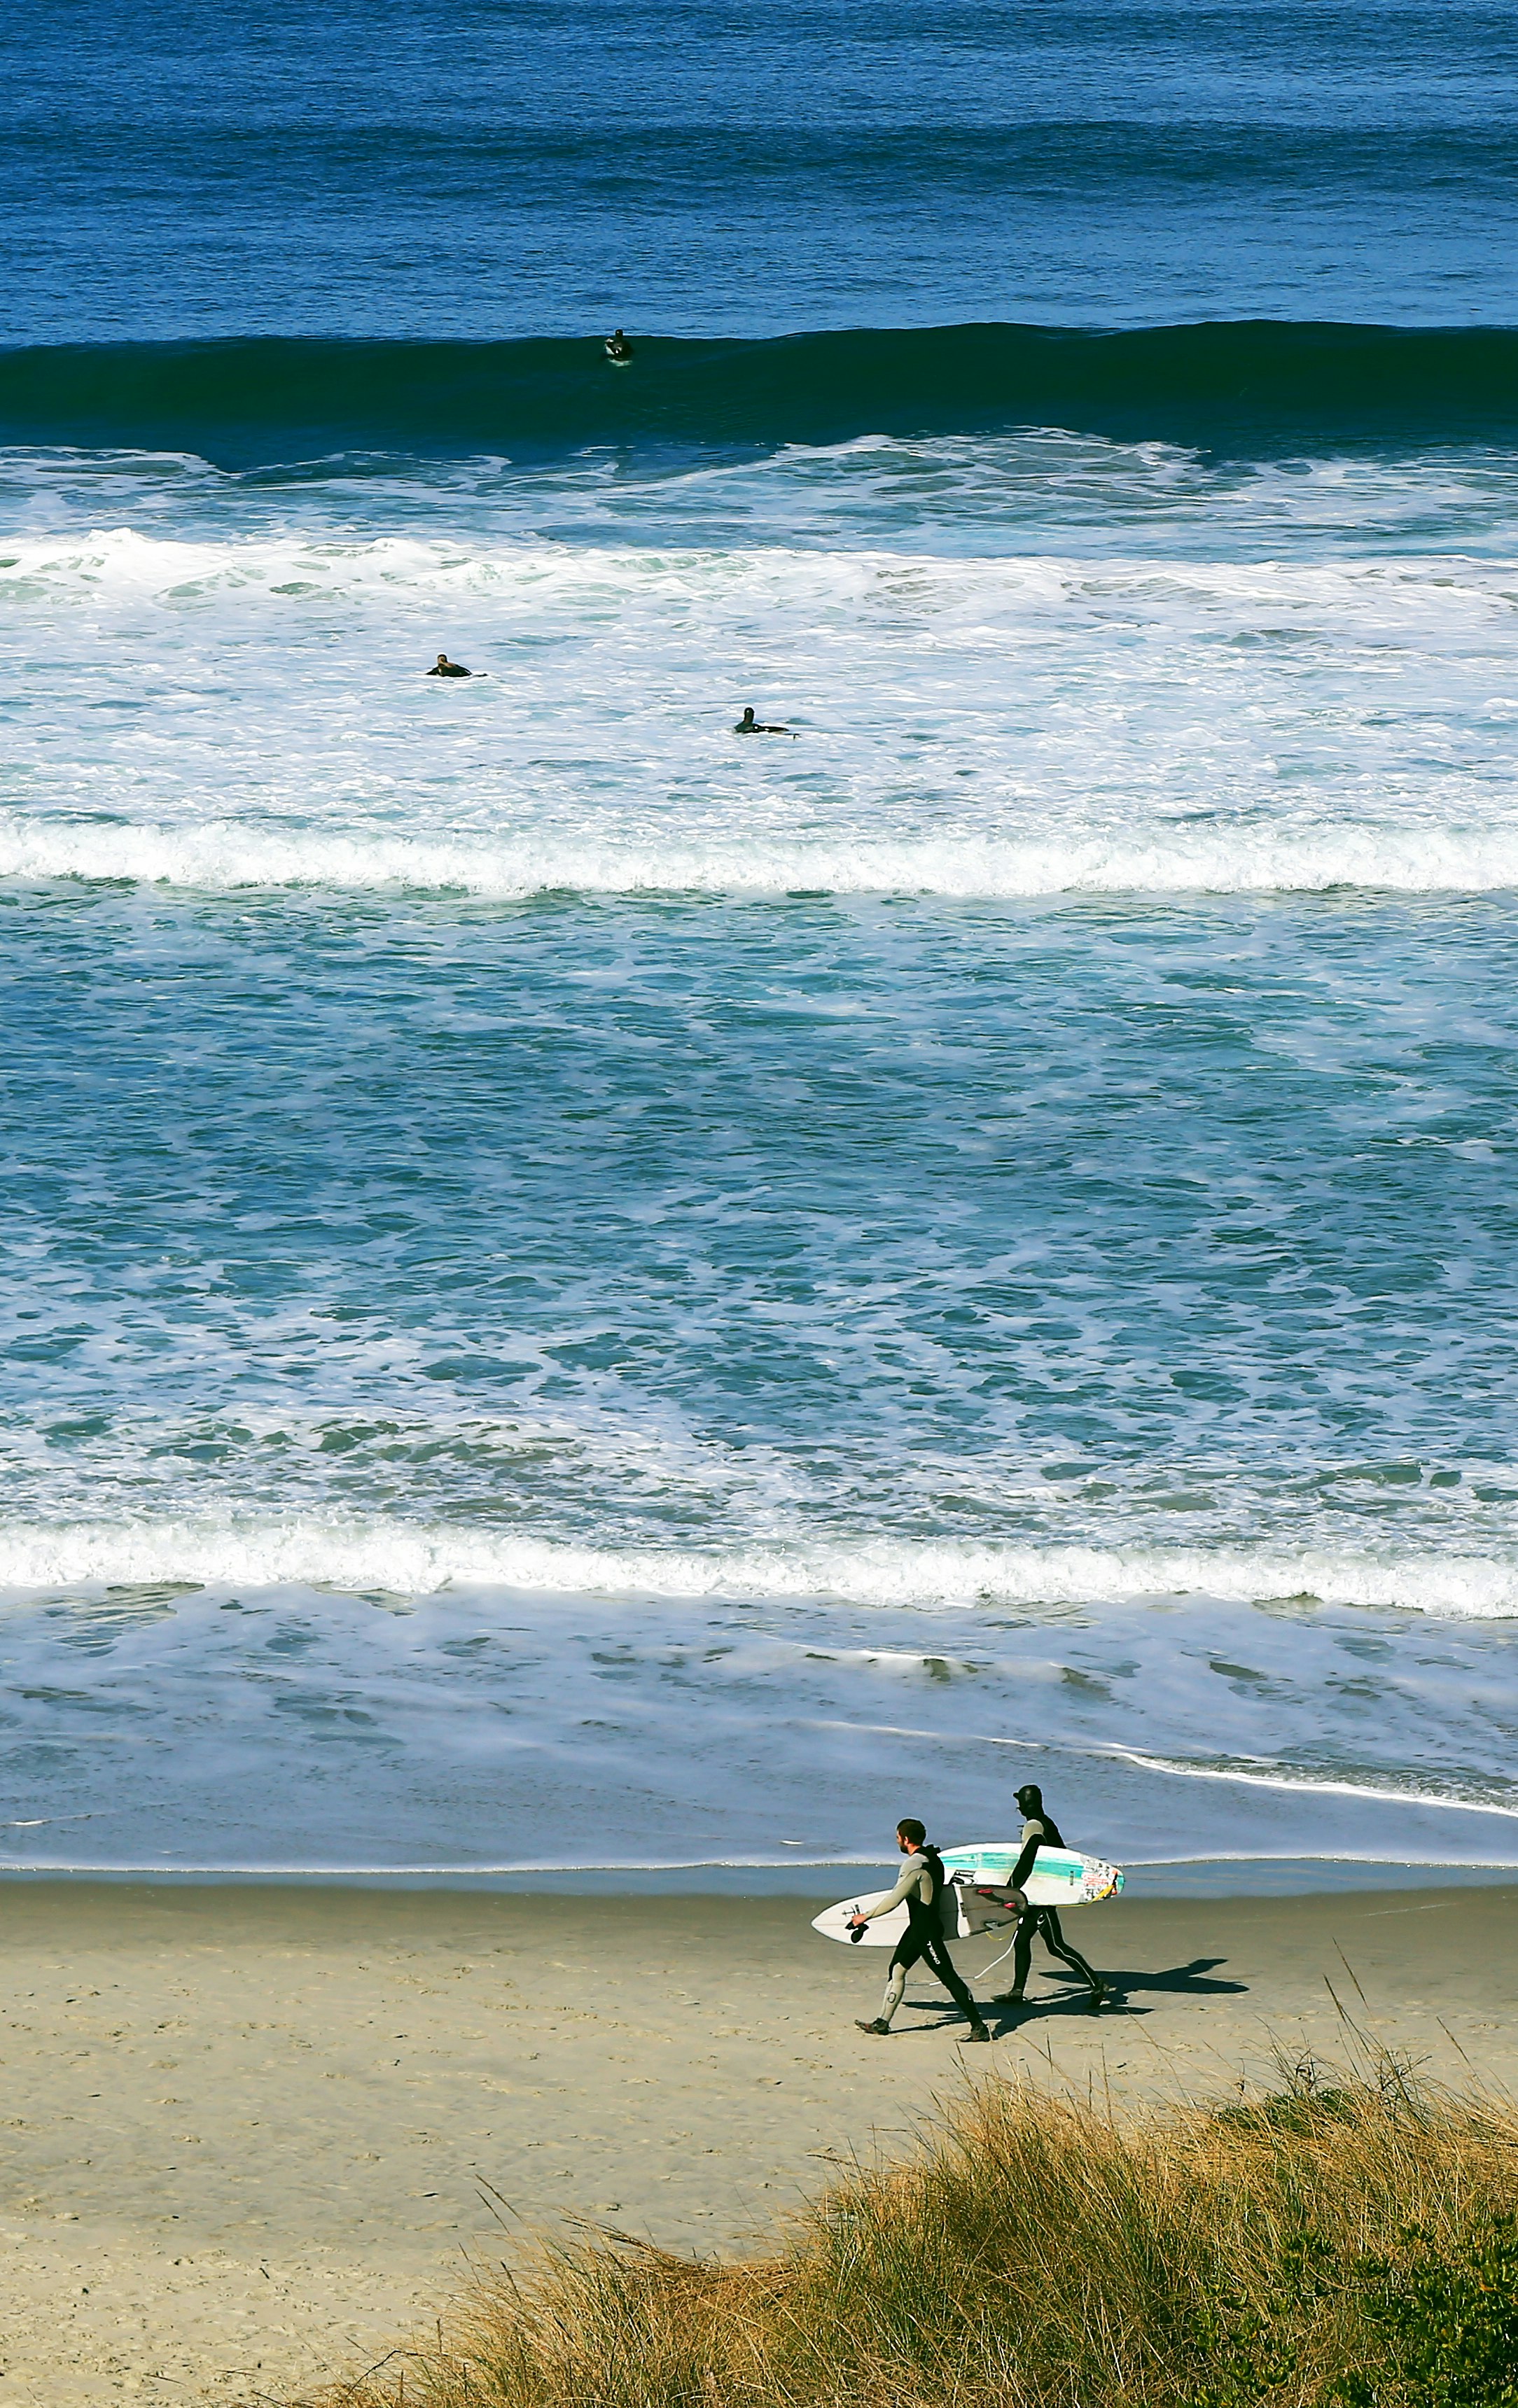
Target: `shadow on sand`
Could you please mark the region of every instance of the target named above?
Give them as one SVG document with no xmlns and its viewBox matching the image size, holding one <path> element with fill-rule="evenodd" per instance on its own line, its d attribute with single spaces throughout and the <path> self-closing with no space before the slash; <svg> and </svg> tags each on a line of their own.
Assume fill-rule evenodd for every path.
<svg viewBox="0 0 1518 2408">
<path fill-rule="evenodd" d="M 1226 1958 L 1197 1957 L 1184 1965 L 1158 1971 L 1100 1969 L 1107 1992 L 1106 2005 L 1092 2019 L 1100 2020 L 1121 2013 L 1133 2016 L 1152 2011 L 1135 2000 L 1135 1993 L 1156 1993 L 1185 1998 L 1243 1995 L 1250 1985 L 1242 1981 L 1210 1978 Z M 1086 1987 L 1079 1978 L 1062 1968 L 1050 1968 L 1043 1979 L 1061 1985 L 1057 1990 L 1031 1993 L 1019 2007 L 1005 2003 L 992 1996 L 981 2001 L 987 2019 L 999 2038 L 1049 2015 L 1092 2017 Z M 917 2030 L 948 2029 L 961 2026 L 958 2014 L 946 2014 L 938 2000 L 904 2000 L 902 2012 L 932 2016 L 932 2024 L 914 2026 Z"/>
</svg>

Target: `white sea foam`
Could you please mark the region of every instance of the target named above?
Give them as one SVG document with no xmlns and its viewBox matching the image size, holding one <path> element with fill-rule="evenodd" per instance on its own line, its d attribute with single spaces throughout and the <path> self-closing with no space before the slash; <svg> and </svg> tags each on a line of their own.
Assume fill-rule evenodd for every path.
<svg viewBox="0 0 1518 2408">
<path fill-rule="evenodd" d="M 1334 824 L 1303 835 L 1237 830 L 1207 836 L 1159 830 L 1141 841 L 1094 835 L 1082 841 L 1002 842 L 973 838 L 871 843 L 582 843 L 555 836 L 472 844 L 418 838 L 285 829 L 209 818 L 196 826 L 62 824 L 0 813 L 0 878 L 15 881 L 115 880 L 201 891 L 267 889 L 450 891 L 505 900 L 555 892 L 612 895 L 695 893 L 761 897 L 795 893 L 853 895 L 910 894 L 969 901 L 1107 893 L 1322 893 L 1347 888 L 1414 894 L 1499 892 L 1518 887 L 1518 831 L 1425 830 L 1401 835 L 1383 826 Z"/>
<path fill-rule="evenodd" d="M 1368 545 L 1405 552 L 1511 553 L 1518 532 L 1518 480 L 1511 451 L 1463 446 L 1407 454 L 1353 452 L 1276 463 L 1217 459 L 1165 443 L 1117 441 L 1053 427 L 971 437 L 871 437 L 678 467 L 634 467 L 625 454 L 603 451 L 525 468 L 499 455 L 425 462 L 401 456 L 327 466 L 324 476 L 225 473 L 194 454 L 0 447 L 0 515 L 46 559 L 65 551 L 65 536 L 96 540 L 130 510 L 129 535 L 209 543 L 334 540 L 351 554 L 376 538 L 430 540 L 442 515 L 457 544 L 512 537 L 624 545 L 652 530 L 661 544 L 739 539 L 815 549 L 879 548 L 960 556 L 1042 551 L 1109 553 L 1116 546 L 1171 560 L 1287 548 L 1338 554 Z"/>
<path fill-rule="evenodd" d="M 1467 556 L 1162 560 L 1136 553 L 986 556 L 753 543 L 660 546 L 445 538 L 412 528 L 366 540 L 292 530 L 229 542 L 84 530 L 16 538 L 0 566 L 11 744 L 0 796 L 0 878 L 108 878 L 182 888 L 442 889 L 506 899 L 541 894 L 918 894 L 972 900 L 1097 893 L 1494 892 L 1518 884 L 1518 818 L 1511 781 L 1511 568 Z M 734 744 L 730 718 L 745 695 L 801 727 L 797 744 Z M 421 669 L 439 641 L 491 674 L 465 687 L 426 687 Z"/>
<path fill-rule="evenodd" d="M 635 606 L 690 623 L 701 612 L 714 624 L 741 611 L 850 609 L 974 634 L 994 622 L 1009 633 L 1053 610 L 1072 628 L 1118 619 L 1252 635 L 1262 615 L 1277 636 L 1457 642 L 1500 637 L 1515 608 L 1512 563 L 1464 552 L 1291 557 L 1290 528 L 1282 526 L 1283 556 L 1158 558 L 1111 541 L 1101 552 L 1067 554 L 1037 544 L 1012 552 L 914 551 L 909 543 L 798 547 L 780 540 L 702 542 L 693 527 L 679 542 L 618 542 L 609 528 L 595 544 L 545 540 L 527 528 L 504 539 L 406 530 L 371 537 L 327 529 L 217 541 L 145 534 L 130 526 L 0 535 L 0 604 L 122 610 L 124 630 L 142 603 L 191 624 L 301 629 L 317 605 L 363 604 L 404 624 L 416 601 L 469 597 L 493 635 L 520 634 L 545 610 L 599 618 Z"/>
<path fill-rule="evenodd" d="M 904 1540 L 720 1549 L 608 1548 L 394 1525 L 344 1527 L 316 1523 L 197 1523 L 189 1519 L 138 1525 L 9 1527 L 0 1531 L 0 1588 L 36 1590 L 82 1584 L 136 1584 L 189 1582 L 218 1589 L 317 1584 L 357 1595 L 376 1589 L 421 1596 L 488 1585 L 547 1595 L 638 1595 L 666 1599 L 835 1598 L 882 1607 L 1035 1606 L 1196 1595 L 1234 1602 L 1295 1598 L 1464 1618 L 1502 1619 L 1518 1615 L 1518 1562 L 1438 1555 L 1351 1555 L 1314 1551 L 1002 1546 L 966 1541 Z"/>
</svg>

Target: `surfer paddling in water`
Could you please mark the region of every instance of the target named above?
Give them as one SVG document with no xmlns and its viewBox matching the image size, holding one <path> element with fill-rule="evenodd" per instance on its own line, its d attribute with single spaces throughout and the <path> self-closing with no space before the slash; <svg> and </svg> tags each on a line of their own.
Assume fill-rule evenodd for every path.
<svg viewBox="0 0 1518 2408">
<path fill-rule="evenodd" d="M 740 721 L 734 724 L 733 732 L 741 735 L 788 734 L 795 738 L 797 732 L 781 724 L 758 723 L 753 706 L 745 706 Z"/>
<path fill-rule="evenodd" d="M 1041 1935 L 1049 1953 L 1068 1966 L 1091 1986 L 1090 2007 L 1094 2011 L 1106 2003 L 1107 1990 L 1100 1977 L 1064 1938 L 1056 1908 L 1025 1905 L 1018 1922 L 1013 1949 L 1013 1987 L 997 1997 L 996 2004 L 1023 2005 L 1034 1938 Z M 1009 1886 L 1021 1892 L 1031 1876 L 1041 1846 L 1062 1849 L 1066 1845 L 1055 1822 L 1044 1807 L 1040 1786 L 1028 1784 L 1016 1792 L 1017 1803 L 1024 1817 L 1020 1852 Z"/>
<path fill-rule="evenodd" d="M 885 2036 L 904 1996 L 907 1972 L 918 1960 L 924 1961 L 970 2022 L 970 2042 L 989 2042 L 991 2036 L 972 1996 L 956 1969 L 945 1944 L 941 1911 L 946 1876 L 938 1849 L 927 1842 L 925 1825 L 909 1817 L 897 1826 L 898 1847 L 906 1859 L 894 1889 L 875 1905 L 850 1917 L 851 1933 L 861 1938 L 866 1925 L 904 1902 L 908 1913 L 908 1928 L 893 1951 L 880 2013 L 874 2020 L 859 2020 L 859 2029 Z"/>
<path fill-rule="evenodd" d="M 445 653 L 439 653 L 435 666 L 425 673 L 429 677 L 449 678 L 468 678 L 473 673 L 464 666 L 452 661 Z"/>
</svg>

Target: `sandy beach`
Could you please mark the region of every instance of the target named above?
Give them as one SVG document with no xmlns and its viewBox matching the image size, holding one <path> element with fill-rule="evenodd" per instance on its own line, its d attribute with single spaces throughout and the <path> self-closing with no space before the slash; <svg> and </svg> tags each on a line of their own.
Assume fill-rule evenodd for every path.
<svg viewBox="0 0 1518 2408">
<path fill-rule="evenodd" d="M 914 1981 L 896 2035 L 883 2042 L 857 2032 L 853 2017 L 873 2013 L 885 1960 L 816 1940 L 798 1899 L 601 1899 L 42 1884 L 8 1888 L 3 1919 L 7 2143 L 0 2218 L 10 2272 L 0 2358 L 7 2398 L 55 2408 L 123 2397 L 255 2401 L 372 2361 L 414 2322 L 445 2308 L 470 2259 L 499 2257 L 507 2232 L 577 2214 L 701 2251 L 741 2249 L 826 2175 L 831 2154 L 900 2149 L 931 2100 L 990 2070 L 1109 2088 L 1117 2101 L 1211 2091 L 1269 2072 L 1273 2051 L 1337 2053 L 1346 2037 L 1334 1993 L 1371 2036 L 1444 2077 L 1513 2082 L 1513 1887 L 1394 1891 L 1278 1899 L 1119 1900 L 1078 1918 L 1080 1943 L 1118 1979 L 1119 2011 L 1093 2019 L 1035 1962 L 1032 2014 L 1005 2026 L 993 2051 L 961 2050 L 929 1983 Z M 980 1942 L 960 1953 L 972 1973 L 995 1952 Z"/>
</svg>

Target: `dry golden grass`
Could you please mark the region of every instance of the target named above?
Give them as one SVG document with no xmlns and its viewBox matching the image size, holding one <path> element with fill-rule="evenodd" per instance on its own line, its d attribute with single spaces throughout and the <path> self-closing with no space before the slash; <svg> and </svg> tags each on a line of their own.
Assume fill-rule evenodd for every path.
<svg viewBox="0 0 1518 2408">
<path fill-rule="evenodd" d="M 1303 2066 L 1279 2095 L 1207 2110 L 1178 2108 L 1124 2127 L 1098 2109 L 994 2082 L 968 2098 L 906 2164 L 852 2169 L 780 2234 L 773 2256 L 738 2265 L 692 2262 L 598 2230 L 540 2250 L 516 2272 L 482 2285 L 436 2349 L 398 2351 L 377 2371 L 330 2395 L 326 2408 L 1237 2408 L 1250 2401 L 1518 2408 L 1518 2115 L 1503 2102 L 1417 2090 L 1394 2062 L 1330 2086 Z"/>
</svg>

